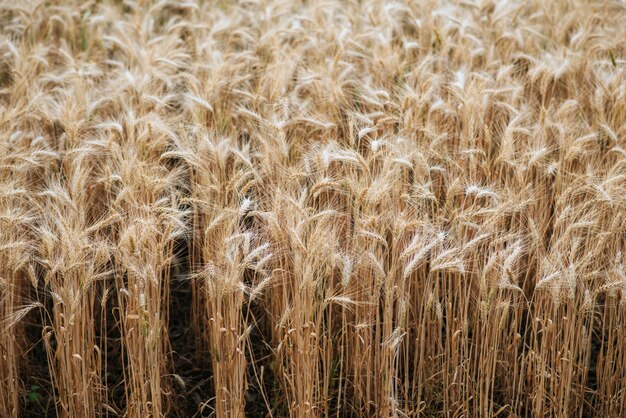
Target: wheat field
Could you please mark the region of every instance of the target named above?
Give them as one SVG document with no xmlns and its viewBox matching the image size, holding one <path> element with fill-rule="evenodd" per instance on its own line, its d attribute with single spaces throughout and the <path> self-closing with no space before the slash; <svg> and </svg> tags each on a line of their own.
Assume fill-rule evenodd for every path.
<svg viewBox="0 0 626 418">
<path fill-rule="evenodd" d="M 0 0 L 0 417 L 117 417 L 626 417 L 626 3 L 619 0 L 441 0 L 399 1 L 365 0 L 123 1 Z"/>
</svg>

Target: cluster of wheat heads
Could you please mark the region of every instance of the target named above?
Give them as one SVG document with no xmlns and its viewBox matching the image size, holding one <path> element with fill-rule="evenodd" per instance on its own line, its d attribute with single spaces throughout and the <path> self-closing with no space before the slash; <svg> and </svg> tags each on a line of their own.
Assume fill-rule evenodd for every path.
<svg viewBox="0 0 626 418">
<path fill-rule="evenodd" d="M 281 1 L 32 1 L 0 2 L 0 416 L 118 417 L 214 416 L 219 417 L 626 416 L 626 5 L 618 0 L 492 1 Z"/>
</svg>

